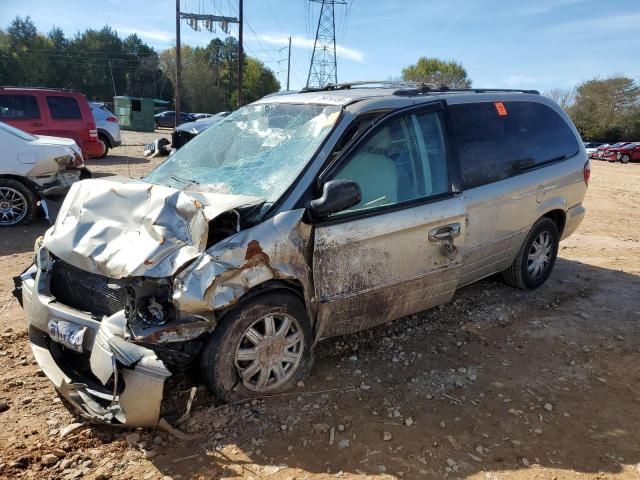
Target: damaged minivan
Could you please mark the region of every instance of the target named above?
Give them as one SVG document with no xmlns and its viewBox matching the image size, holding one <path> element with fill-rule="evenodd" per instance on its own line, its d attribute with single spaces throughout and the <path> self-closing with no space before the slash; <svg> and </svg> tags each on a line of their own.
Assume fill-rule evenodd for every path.
<svg viewBox="0 0 640 480">
<path fill-rule="evenodd" d="M 56 222 L 35 245 L 35 264 L 15 280 L 28 320 L 30 341 L 37 362 L 59 391 L 86 417 L 116 425 L 156 426 L 167 377 L 195 365 L 210 391 L 227 401 L 275 393 L 292 387 L 310 371 L 314 345 L 322 339 L 363 330 L 450 301 L 458 288 L 501 271 L 506 283 L 528 291 L 542 285 L 553 270 L 560 241 L 574 231 L 586 214 L 582 205 L 591 168 L 577 130 L 560 107 L 535 91 L 451 90 L 423 84 L 344 84 L 295 94 L 268 97 L 239 109 L 199 135 L 141 180 L 110 177 L 74 183 L 61 208 Z"/>
</svg>

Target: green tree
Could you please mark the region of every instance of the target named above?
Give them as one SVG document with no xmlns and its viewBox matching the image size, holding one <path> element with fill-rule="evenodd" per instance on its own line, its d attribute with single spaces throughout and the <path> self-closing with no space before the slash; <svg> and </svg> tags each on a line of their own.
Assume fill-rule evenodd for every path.
<svg viewBox="0 0 640 480">
<path fill-rule="evenodd" d="M 206 47 L 191 47 L 186 45 L 181 48 L 182 72 L 181 105 L 185 111 L 215 112 L 235 109 L 237 96 L 238 43 L 235 38 L 229 37 L 223 41 L 217 38 L 212 40 Z M 243 84 L 243 95 L 245 103 L 254 101 L 269 93 L 279 90 L 280 85 L 272 71 L 264 66 L 259 60 L 245 56 L 243 64 L 244 79 Z M 175 47 L 160 53 L 160 66 L 174 86 L 175 84 Z"/>
<path fill-rule="evenodd" d="M 39 33 L 30 18 L 15 17 L 5 32 L 0 29 L 0 84 L 22 86 L 44 86 L 62 88 L 74 88 L 81 91 L 90 99 L 109 101 L 113 96 L 114 84 L 119 95 L 143 96 L 170 99 L 173 95 L 171 84 L 159 67 L 158 53 L 134 34 L 122 40 L 108 25 L 99 30 L 89 29 L 68 39 L 60 28 L 55 27 L 46 35 Z"/>
<path fill-rule="evenodd" d="M 410 65 L 402 70 L 402 76 L 405 81 L 409 81 L 429 83 L 440 85 L 445 85 L 451 88 L 469 88 L 472 82 L 468 75 L 466 70 L 460 63 L 450 60 L 443 60 L 436 58 L 421 57 L 415 65 Z"/>
<path fill-rule="evenodd" d="M 638 116 L 640 109 L 640 88 L 633 79 L 626 77 L 616 77 L 603 80 L 595 79 L 586 81 L 577 87 L 574 105 L 569 108 L 568 112 L 583 138 L 591 140 L 604 140 L 608 141 L 627 140 L 634 140 L 633 135 L 637 134 Z"/>
</svg>

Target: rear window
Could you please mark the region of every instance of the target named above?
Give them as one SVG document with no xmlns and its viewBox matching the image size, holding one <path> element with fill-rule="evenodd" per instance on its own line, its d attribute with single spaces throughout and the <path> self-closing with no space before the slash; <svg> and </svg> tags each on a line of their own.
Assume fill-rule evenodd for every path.
<svg viewBox="0 0 640 480">
<path fill-rule="evenodd" d="M 81 119 L 82 117 L 79 106 L 75 98 L 66 96 L 47 96 L 47 102 L 52 118 L 57 119 Z"/>
<path fill-rule="evenodd" d="M 36 119 L 40 118 L 40 113 L 36 97 L 32 95 L 0 95 L 0 119 Z"/>
<path fill-rule="evenodd" d="M 481 103 L 450 105 L 450 113 L 462 170 L 462 185 L 465 190 L 511 177 L 541 165 L 571 157 L 580 151 L 579 143 L 569 126 L 554 110 L 543 104 L 532 102 L 485 102 Z"/>
</svg>

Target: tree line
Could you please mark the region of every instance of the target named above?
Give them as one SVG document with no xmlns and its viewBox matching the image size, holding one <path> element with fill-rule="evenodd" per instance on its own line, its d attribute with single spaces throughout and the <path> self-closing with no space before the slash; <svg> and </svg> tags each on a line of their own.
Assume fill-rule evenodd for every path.
<svg viewBox="0 0 640 480">
<path fill-rule="evenodd" d="M 543 93 L 558 103 L 569 115 L 584 140 L 609 142 L 626 141 L 640 141 L 640 86 L 632 79 L 621 75 L 606 79 L 593 79 L 585 81 L 574 88 L 549 90 Z M 470 88 L 472 83 L 465 68 L 459 62 L 422 57 L 416 63 L 402 70 L 402 80 L 415 81 L 447 86 L 451 88 Z"/>
<path fill-rule="evenodd" d="M 40 33 L 29 17 L 23 18 L 17 16 L 5 30 L 0 29 L 0 85 L 66 88 L 79 90 L 91 100 L 110 102 L 115 94 L 129 96 L 154 98 L 173 101 L 175 82 L 175 47 L 158 52 L 134 33 L 122 38 L 111 27 L 106 26 L 99 30 L 89 29 L 68 38 L 60 28 L 54 27 L 46 34 Z M 224 40 L 215 37 L 206 47 L 182 46 L 183 75 L 181 99 L 183 111 L 214 112 L 235 109 L 237 96 L 238 45 L 236 39 L 229 37 Z M 272 71 L 255 58 L 245 56 L 243 64 L 243 93 L 245 102 L 250 102 L 280 89 L 280 85 Z"/>
<path fill-rule="evenodd" d="M 593 79 L 583 82 L 575 88 L 565 89 L 554 89 L 544 93 L 561 105 L 571 118 L 584 139 L 590 141 L 614 142 L 621 141 L 640 141 L 640 86 L 631 78 L 622 76 L 605 79 Z"/>
</svg>

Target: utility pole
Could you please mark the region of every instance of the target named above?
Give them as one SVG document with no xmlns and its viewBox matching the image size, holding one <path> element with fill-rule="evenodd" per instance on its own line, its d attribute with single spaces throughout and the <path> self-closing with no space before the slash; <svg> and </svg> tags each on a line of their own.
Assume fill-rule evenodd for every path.
<svg viewBox="0 0 640 480">
<path fill-rule="evenodd" d="M 176 72 L 175 95 L 175 126 L 178 127 L 180 123 L 180 106 L 181 84 L 181 57 L 180 34 L 180 22 L 181 18 L 180 5 L 180 0 L 176 0 Z"/>
<path fill-rule="evenodd" d="M 114 98 L 117 94 L 116 93 L 116 89 L 113 74 L 111 62 L 111 59 L 108 59 L 108 62 L 110 70 L 111 77 L 114 94 Z"/>
<path fill-rule="evenodd" d="M 231 23 L 239 23 L 239 48 L 238 56 L 239 60 L 238 75 L 239 79 L 238 90 L 238 106 L 241 106 L 242 98 L 242 74 L 243 52 L 242 42 L 243 34 L 242 26 L 243 6 L 242 0 L 239 0 L 239 18 L 205 14 L 180 12 L 180 0 L 176 0 L 176 75 L 175 94 L 176 128 L 179 124 L 180 118 L 181 67 L 180 42 L 180 20 L 185 18 L 193 30 L 200 31 L 200 26 L 199 22 L 203 22 L 206 29 L 212 33 L 214 30 L 214 23 L 218 21 L 221 29 L 226 33 L 230 32 L 228 26 Z"/>
<path fill-rule="evenodd" d="M 238 33 L 239 31 L 238 58 L 238 83 L 237 102 L 237 106 L 240 107 L 243 105 L 242 87 L 243 85 L 243 0 L 239 0 L 239 16 L 238 20 L 239 26 Z"/>
<path fill-rule="evenodd" d="M 346 0 L 309 0 L 310 2 L 321 3 L 321 9 L 316 34 L 310 67 L 306 87 L 312 87 L 320 88 L 330 83 L 337 83 L 337 67 L 335 33 L 335 4 L 346 5 Z"/>
<path fill-rule="evenodd" d="M 288 91 L 289 90 L 290 82 L 290 75 L 291 55 L 291 37 L 289 37 L 288 61 L 287 74 L 286 90 Z"/>
</svg>

